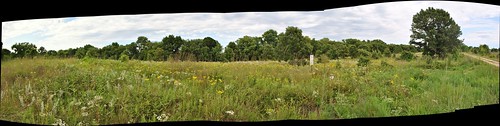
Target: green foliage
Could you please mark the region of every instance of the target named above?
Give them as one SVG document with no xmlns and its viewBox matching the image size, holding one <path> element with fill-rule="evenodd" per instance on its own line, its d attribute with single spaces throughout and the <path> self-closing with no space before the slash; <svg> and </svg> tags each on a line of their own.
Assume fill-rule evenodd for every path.
<svg viewBox="0 0 500 126">
<path fill-rule="evenodd" d="M 370 64 L 370 59 L 369 59 L 365 57 L 360 57 L 358 61 L 357 66 L 364 67 L 368 66 L 369 62 Z"/>
<path fill-rule="evenodd" d="M 330 61 L 329 57 L 327 55 L 323 54 L 319 56 L 317 62 L 318 63 L 329 63 Z"/>
<path fill-rule="evenodd" d="M 462 33 L 459 26 L 455 22 L 451 17 L 449 13 L 442 9 L 437 9 L 430 7 L 428 9 L 422 10 L 413 16 L 413 22 L 411 28 L 412 33 L 410 43 L 416 45 L 420 48 L 423 48 L 423 55 L 428 55 L 432 56 L 437 55 L 441 58 L 445 58 L 446 54 L 452 52 L 452 50 L 459 48 L 462 44 L 464 40 L 459 40 L 458 38 Z"/>
<path fill-rule="evenodd" d="M 27 57 L 32 58 L 33 56 L 37 55 L 37 47 L 33 44 L 26 42 L 22 42 L 24 43 L 15 43 L 11 48 L 15 53 L 14 57 L 22 57 L 20 58 Z"/>
<path fill-rule="evenodd" d="M 383 53 L 385 57 L 391 57 L 391 53 L 392 54 L 390 50 L 390 48 L 385 48 Z"/>
<path fill-rule="evenodd" d="M 371 56 L 372 54 L 371 53 L 364 49 L 359 49 L 355 52 L 357 52 L 359 56 L 364 57 L 373 57 Z"/>
<path fill-rule="evenodd" d="M 417 50 L 414 46 L 406 45 L 387 44 L 383 41 L 378 39 L 372 40 L 362 40 L 350 38 L 339 41 L 334 41 L 327 38 L 323 38 L 319 40 L 302 35 L 302 30 L 297 27 L 289 26 L 285 32 L 278 33 L 276 30 L 270 29 L 260 36 L 244 36 L 240 38 L 224 47 L 215 39 L 208 37 L 201 39 L 196 39 L 184 40 L 179 36 L 169 35 L 164 37 L 161 41 L 157 42 L 150 41 L 146 36 L 139 36 L 136 41 L 125 45 L 121 45 L 116 42 L 114 42 L 101 48 L 97 48 L 88 44 L 83 47 L 73 48 L 55 51 L 51 50 L 47 51 L 42 47 L 36 51 L 36 47 L 34 52 L 42 54 L 44 56 L 66 58 L 70 58 L 74 57 L 79 58 L 89 57 L 94 58 L 119 60 L 121 56 L 121 52 L 126 51 L 130 59 L 152 61 L 164 61 L 171 57 L 176 60 L 183 61 L 201 61 L 214 62 L 225 61 L 229 62 L 234 61 L 266 61 L 270 60 L 285 61 L 289 61 L 295 59 L 306 59 L 311 54 L 316 56 L 327 55 L 329 59 L 342 59 L 347 57 L 356 58 L 362 56 L 377 59 L 382 57 L 381 55 L 389 56 L 394 53 L 398 53 L 404 50 L 415 52 Z M 23 55 L 22 52 L 17 55 Z"/>
<path fill-rule="evenodd" d="M 128 62 L 130 58 L 128 57 L 130 56 L 128 56 L 126 51 L 124 51 L 123 53 L 122 51 L 120 58 L 118 59 L 122 62 Z"/>
<path fill-rule="evenodd" d="M 490 53 L 490 50 L 488 46 L 484 44 L 481 44 L 479 47 L 479 54 L 484 56 L 485 55 Z"/>
<path fill-rule="evenodd" d="M 403 60 L 410 61 L 414 59 L 415 59 L 415 58 L 414 54 L 408 51 L 404 51 L 400 56 L 399 59 Z"/>
<path fill-rule="evenodd" d="M 278 46 L 277 46 L 281 56 L 281 59 L 285 60 L 300 59 L 305 58 L 310 54 L 311 54 L 312 49 L 312 45 L 309 44 L 311 43 L 306 41 L 311 41 L 302 36 L 302 30 L 296 27 L 290 26 L 288 27 L 287 27 L 285 32 L 284 34 L 280 34 L 278 40 Z"/>
<path fill-rule="evenodd" d="M 373 57 L 371 58 L 378 59 L 382 57 L 382 53 L 381 53 L 377 50 L 374 52 L 373 52 L 371 56 Z"/>
</svg>

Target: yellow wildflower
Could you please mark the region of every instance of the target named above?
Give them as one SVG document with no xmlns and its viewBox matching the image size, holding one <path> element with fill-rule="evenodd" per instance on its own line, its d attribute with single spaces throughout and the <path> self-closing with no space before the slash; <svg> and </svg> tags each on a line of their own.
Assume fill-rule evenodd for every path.
<svg viewBox="0 0 500 126">
<path fill-rule="evenodd" d="M 217 91 L 217 94 L 223 94 L 224 92 L 220 90 L 221 91 Z"/>
<path fill-rule="evenodd" d="M 194 81 L 195 80 L 198 78 L 195 76 L 192 77 Z"/>
<path fill-rule="evenodd" d="M 143 80 L 147 81 L 150 79 L 146 78 Z"/>
<path fill-rule="evenodd" d="M 392 80 L 389 81 L 391 82 L 389 83 L 394 84 L 394 81 Z"/>
<path fill-rule="evenodd" d="M 411 76 L 411 80 L 414 80 L 413 76 L 412 78 Z"/>
<path fill-rule="evenodd" d="M 211 82 L 212 87 L 214 84 L 215 86 L 215 82 Z"/>
<path fill-rule="evenodd" d="M 223 82 L 221 81 L 223 80 L 219 79 L 218 78 L 219 82 Z"/>
</svg>

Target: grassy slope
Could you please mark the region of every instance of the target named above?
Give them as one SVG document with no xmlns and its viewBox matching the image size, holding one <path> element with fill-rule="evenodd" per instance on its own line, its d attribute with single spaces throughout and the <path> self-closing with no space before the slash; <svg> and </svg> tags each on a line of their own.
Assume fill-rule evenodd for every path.
<svg viewBox="0 0 500 126">
<path fill-rule="evenodd" d="M 21 122 L 43 124 L 51 124 L 60 119 L 69 124 L 113 124 L 117 123 L 158 121 L 158 115 L 165 114 L 169 120 L 197 120 L 254 121 L 288 119 L 328 119 L 430 114 L 454 111 L 458 108 L 469 108 L 475 105 L 499 103 L 499 69 L 477 60 L 463 57 L 457 61 L 453 61 L 447 68 L 442 60 L 429 65 L 419 60 L 408 62 L 386 58 L 375 60 L 366 68 L 356 67 L 356 60 L 336 60 L 326 64 L 316 64 L 313 72 L 309 66 L 298 67 L 276 62 L 203 63 L 187 62 L 156 62 L 132 61 L 125 63 L 111 60 L 45 59 L 17 59 L 2 63 L 1 69 L 2 99 L 0 113 L 0 119 Z M 392 66 L 381 66 L 381 61 L 385 61 Z M 225 111 L 233 111 L 235 115 L 230 115 Z"/>
</svg>

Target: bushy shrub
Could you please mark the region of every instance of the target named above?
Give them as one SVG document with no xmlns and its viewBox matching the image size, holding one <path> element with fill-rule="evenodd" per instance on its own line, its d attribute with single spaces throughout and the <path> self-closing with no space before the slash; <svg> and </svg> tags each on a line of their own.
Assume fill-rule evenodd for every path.
<svg viewBox="0 0 500 126">
<path fill-rule="evenodd" d="M 416 57 L 413 55 L 414 54 L 408 51 L 405 51 L 401 54 L 400 59 L 403 60 L 410 61 L 414 59 Z"/>
<path fill-rule="evenodd" d="M 371 61 L 367 58 L 363 57 L 361 57 L 358 61 L 357 65 L 360 66 L 364 67 L 368 65 L 370 62 Z"/>
<path fill-rule="evenodd" d="M 127 55 L 122 54 L 119 59 L 121 62 L 127 62 L 129 60 L 129 56 Z"/>
<path fill-rule="evenodd" d="M 372 53 L 372 58 L 377 59 L 381 58 L 382 57 L 382 53 L 378 52 L 380 51 L 376 51 Z"/>
<path fill-rule="evenodd" d="M 368 51 L 363 49 L 358 49 L 357 51 L 359 54 L 359 56 L 364 57 L 371 57 L 372 54 Z"/>
<path fill-rule="evenodd" d="M 317 63 L 329 63 L 329 59 L 330 60 L 328 56 L 324 54 L 320 55 L 319 59 L 318 57 Z"/>
<path fill-rule="evenodd" d="M 385 48 L 383 53 L 385 57 L 391 57 L 391 52 L 389 48 Z"/>
</svg>

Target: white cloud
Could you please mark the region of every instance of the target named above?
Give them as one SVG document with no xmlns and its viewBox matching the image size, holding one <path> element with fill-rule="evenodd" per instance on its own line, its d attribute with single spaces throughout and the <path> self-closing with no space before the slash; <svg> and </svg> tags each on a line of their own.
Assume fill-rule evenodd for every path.
<svg viewBox="0 0 500 126">
<path fill-rule="evenodd" d="M 245 35 L 254 36 L 259 36 L 268 29 L 273 29 L 283 33 L 287 26 L 297 26 L 303 30 L 303 34 L 318 39 L 325 37 L 335 40 L 350 38 L 369 39 L 381 39 L 389 43 L 407 44 L 411 33 L 409 29 L 412 21 L 412 16 L 421 10 L 430 7 L 440 8 L 448 11 L 458 24 L 463 28 L 465 44 L 472 45 L 483 42 L 493 45 L 489 47 L 498 47 L 498 40 L 500 6 L 463 2 L 435 1 L 409 1 L 407 2 L 391 2 L 333 9 L 323 11 L 301 12 L 290 11 L 282 12 L 250 12 L 228 13 L 189 13 L 167 14 L 130 15 L 83 17 L 79 17 L 69 22 L 65 22 L 61 19 L 44 19 L 6 22 L 2 22 L 2 40 L 7 48 L 16 42 L 20 42 L 19 37 L 28 34 L 35 34 L 43 39 L 33 42 L 38 46 L 42 46 L 54 50 L 80 47 L 86 44 L 92 44 L 100 48 L 113 42 L 128 43 L 136 40 L 138 36 L 145 36 L 154 41 L 159 41 L 167 35 L 172 34 L 188 39 L 203 38 L 209 36 L 219 41 L 223 45 Z"/>
</svg>

